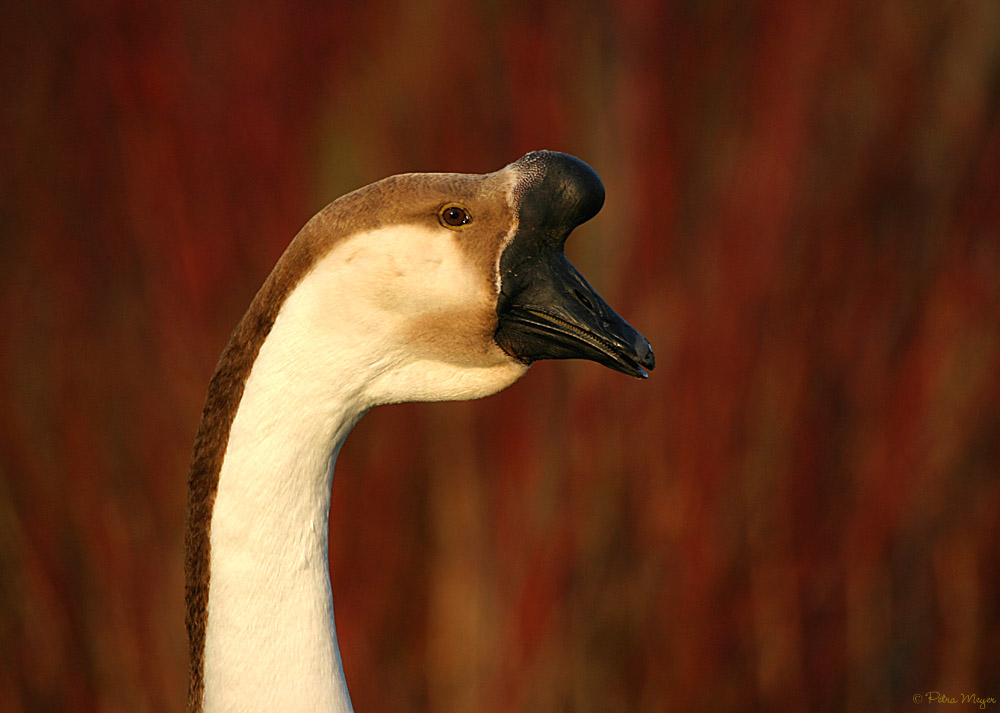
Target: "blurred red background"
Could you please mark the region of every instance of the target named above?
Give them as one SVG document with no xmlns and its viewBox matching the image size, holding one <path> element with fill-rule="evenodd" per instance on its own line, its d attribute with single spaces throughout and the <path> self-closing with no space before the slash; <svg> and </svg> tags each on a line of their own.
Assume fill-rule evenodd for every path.
<svg viewBox="0 0 1000 713">
<path fill-rule="evenodd" d="M 609 196 L 604 211 L 570 238 L 568 254 L 603 295 L 654 343 L 659 368 L 643 383 L 588 363 L 541 363 L 509 391 L 478 403 L 389 406 L 370 413 L 347 441 L 334 483 L 331 565 L 345 669 L 358 713 L 400 711 L 916 711 L 915 692 L 1000 694 L 1000 4 L 886 0 L 514 3 L 399 2 L 145 2 L 6 2 L 0 13 L 0 705 L 3 711 L 177 711 L 183 709 L 186 670 L 181 549 L 187 462 L 207 383 L 226 337 L 291 236 L 325 202 L 385 175 L 407 171 L 490 172 L 538 147 L 576 153 L 603 175 Z"/>
</svg>

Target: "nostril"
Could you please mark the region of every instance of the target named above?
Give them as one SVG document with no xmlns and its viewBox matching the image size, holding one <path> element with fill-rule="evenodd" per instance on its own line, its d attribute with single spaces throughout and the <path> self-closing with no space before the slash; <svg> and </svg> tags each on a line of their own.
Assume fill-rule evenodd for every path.
<svg viewBox="0 0 1000 713">
<path fill-rule="evenodd" d="M 574 292 L 579 302 L 581 302 L 588 310 L 593 311 L 594 309 L 593 305 L 589 298 L 582 292 L 578 289 L 574 288 Z"/>
</svg>

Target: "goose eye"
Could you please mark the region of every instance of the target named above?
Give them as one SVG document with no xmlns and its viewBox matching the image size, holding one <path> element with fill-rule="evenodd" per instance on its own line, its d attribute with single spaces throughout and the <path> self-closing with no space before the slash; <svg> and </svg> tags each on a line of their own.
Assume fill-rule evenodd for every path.
<svg viewBox="0 0 1000 713">
<path fill-rule="evenodd" d="M 453 203 L 449 203 L 442 207 L 438 212 L 439 220 L 443 226 L 453 229 L 461 228 L 471 222 L 471 217 L 468 212 L 463 206 Z"/>
</svg>

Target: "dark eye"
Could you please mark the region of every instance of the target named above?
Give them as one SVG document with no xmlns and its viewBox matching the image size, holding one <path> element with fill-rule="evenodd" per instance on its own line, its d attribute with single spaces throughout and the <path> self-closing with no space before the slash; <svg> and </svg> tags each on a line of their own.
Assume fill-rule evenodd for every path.
<svg viewBox="0 0 1000 713">
<path fill-rule="evenodd" d="M 471 222 L 471 217 L 468 212 L 463 206 L 453 203 L 449 203 L 442 207 L 438 213 L 440 222 L 446 227 L 451 228 L 460 228 Z"/>
</svg>

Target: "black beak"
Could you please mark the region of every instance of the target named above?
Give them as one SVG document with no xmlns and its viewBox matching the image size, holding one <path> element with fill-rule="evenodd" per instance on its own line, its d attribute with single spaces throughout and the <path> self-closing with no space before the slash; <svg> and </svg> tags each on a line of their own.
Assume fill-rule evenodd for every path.
<svg viewBox="0 0 1000 713">
<path fill-rule="evenodd" d="M 528 363 L 541 359 L 582 358 L 592 360 L 631 376 L 645 378 L 656 363 L 649 342 L 624 320 L 605 302 L 568 261 L 562 248 L 571 230 L 595 215 L 603 204 L 604 190 L 599 177 L 588 165 L 572 156 L 553 152 L 534 152 L 512 165 L 525 176 L 514 191 L 519 198 L 519 228 L 501 257 L 501 292 L 497 307 L 498 325 L 494 340 L 510 355 Z"/>
</svg>

